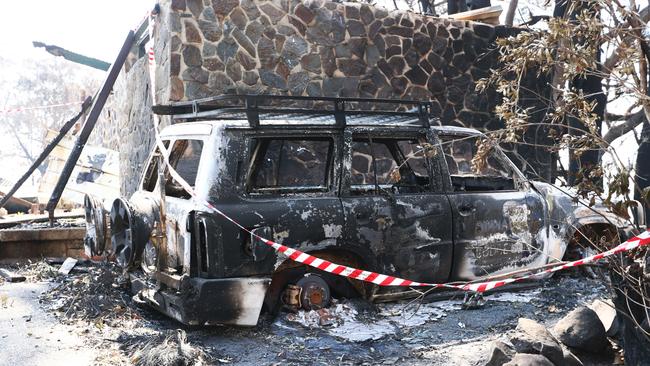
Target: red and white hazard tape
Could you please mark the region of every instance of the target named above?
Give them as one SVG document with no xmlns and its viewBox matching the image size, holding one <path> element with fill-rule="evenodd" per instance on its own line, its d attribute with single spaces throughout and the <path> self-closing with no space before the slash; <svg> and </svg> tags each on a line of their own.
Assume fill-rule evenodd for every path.
<svg viewBox="0 0 650 366">
<path fill-rule="evenodd" d="M 533 278 L 542 275 L 559 271 L 567 268 L 580 266 L 589 263 L 620 253 L 628 251 L 644 246 L 650 245 L 650 230 L 632 238 L 612 249 L 589 257 L 551 267 L 538 272 L 526 275 L 491 281 L 459 284 L 441 283 L 431 283 L 419 282 L 363 270 L 334 263 L 314 256 L 262 237 L 252 232 L 234 220 L 210 203 L 200 199 L 190 185 L 174 170 L 169 161 L 167 151 L 160 137 L 156 119 L 152 119 L 157 146 L 161 152 L 171 176 L 178 183 L 194 198 L 198 200 L 209 210 L 218 214 L 252 236 L 270 246 L 275 250 L 292 260 L 318 269 L 333 274 L 382 286 L 420 287 L 443 288 L 477 292 L 485 292 L 511 283 Z M 155 67 L 155 62 L 153 50 L 153 22 L 155 17 L 151 16 L 150 21 L 150 28 L 149 65 Z M 150 70 L 150 74 L 154 74 L 154 70 Z M 150 88 L 153 95 L 154 88 Z M 152 75 L 152 84 L 154 79 Z"/>
<path fill-rule="evenodd" d="M 56 104 L 28 107 L 17 107 L 0 110 L 0 113 L 13 113 L 27 111 L 31 110 L 44 109 L 62 107 L 75 105 L 79 105 L 82 103 L 78 101 L 75 102 L 72 102 Z"/>
</svg>

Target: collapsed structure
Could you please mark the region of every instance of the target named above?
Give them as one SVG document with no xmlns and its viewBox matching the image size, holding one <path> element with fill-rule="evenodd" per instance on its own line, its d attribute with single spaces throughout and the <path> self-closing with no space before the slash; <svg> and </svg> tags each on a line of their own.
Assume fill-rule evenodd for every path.
<svg viewBox="0 0 650 366">
<path fill-rule="evenodd" d="M 121 167 L 122 193 L 128 195 L 134 192 L 137 182 L 137 172 L 141 170 L 152 142 L 150 109 L 152 105 L 224 94 L 254 94 L 394 98 L 431 101 L 434 114 L 439 115 L 441 124 L 489 130 L 503 128 L 502 123 L 491 115 L 499 97 L 494 89 L 478 94 L 475 89 L 476 82 L 487 75 L 497 62 L 498 54 L 494 44 L 495 38 L 517 33 L 516 29 L 473 22 L 437 18 L 406 11 L 390 11 L 365 4 L 318 1 L 277 0 L 271 1 L 236 0 L 204 2 L 199 0 L 161 1 L 154 29 L 155 77 L 155 104 L 149 97 L 148 61 L 145 48 L 148 38 L 147 23 L 141 26 L 137 36 L 138 42 L 115 88 L 115 123 L 99 126 L 94 138 L 106 141 L 110 147 L 120 151 L 120 161 L 129 163 Z M 524 143 L 511 157 L 525 174 L 533 171 L 549 179 L 555 172 L 553 157 Z M 534 107 L 539 100 L 534 94 L 546 95 L 548 91 L 539 89 L 540 84 L 533 74 L 529 83 L 531 98 L 521 98 L 524 105 Z M 526 138 L 544 146 L 546 134 L 532 131 Z M 541 111 L 532 118 L 542 118 Z"/>
</svg>

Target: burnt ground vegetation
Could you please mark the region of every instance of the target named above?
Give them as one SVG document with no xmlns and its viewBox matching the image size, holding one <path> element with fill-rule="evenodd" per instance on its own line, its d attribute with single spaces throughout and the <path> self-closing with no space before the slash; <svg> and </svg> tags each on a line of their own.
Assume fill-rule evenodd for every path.
<svg viewBox="0 0 650 366">
<path fill-rule="evenodd" d="M 503 292 L 486 296 L 484 305 L 471 310 L 463 309 L 463 293 L 446 300 L 431 302 L 403 302 L 387 304 L 370 304 L 361 300 L 338 299 L 328 310 L 293 313 L 282 312 L 274 317 L 267 314 L 255 328 L 213 326 L 203 327 L 186 327 L 132 301 L 119 267 L 105 263 L 80 263 L 68 276 L 57 273 L 57 267 L 38 261 L 18 270 L 31 282 L 49 281 L 48 289 L 39 296 L 40 310 L 53 315 L 54 321 L 63 323 L 73 332 L 81 335 L 87 348 L 92 348 L 95 356 L 93 363 L 101 365 L 187 365 L 232 364 L 242 365 L 279 364 L 304 365 L 311 364 L 364 365 L 387 364 L 438 364 L 483 365 L 488 361 L 493 341 L 506 340 L 516 327 L 519 318 L 532 319 L 550 328 L 575 307 L 589 304 L 596 299 L 608 299 L 611 295 L 602 281 L 585 276 L 580 272 L 565 272 L 517 291 Z M 609 352 L 598 356 L 583 354 L 581 360 L 587 364 L 611 364 L 621 357 L 617 344 L 613 342 Z M 11 294 L 11 283 L 4 283 L 1 289 Z"/>
</svg>

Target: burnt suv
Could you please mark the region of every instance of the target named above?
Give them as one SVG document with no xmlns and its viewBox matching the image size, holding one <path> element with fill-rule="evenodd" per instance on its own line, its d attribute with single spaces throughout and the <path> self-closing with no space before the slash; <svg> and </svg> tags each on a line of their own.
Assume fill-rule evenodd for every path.
<svg viewBox="0 0 650 366">
<path fill-rule="evenodd" d="M 413 295 L 414 290 L 378 287 L 308 268 L 278 254 L 255 234 L 333 262 L 422 282 L 470 281 L 523 269 L 539 267 L 563 259 L 569 243 L 580 241 L 582 236 L 615 243 L 626 237 L 631 229 L 630 223 L 600 207 L 584 206 L 548 184 L 528 181 L 498 146 L 491 146 L 477 130 L 437 126 L 427 102 L 330 98 L 251 96 L 227 96 L 154 107 L 154 113 L 172 115 L 175 122 L 160 133 L 170 164 L 193 188 L 195 197 L 171 177 L 159 149 L 154 149 L 143 173 L 139 190 L 130 199 L 115 199 L 107 221 L 93 198 L 86 201 L 88 226 L 87 251 L 90 256 L 103 253 L 109 225 L 112 250 L 119 264 L 129 271 L 134 296 L 183 323 L 255 325 L 264 305 L 271 311 L 281 306 L 315 308 L 326 306 L 331 296 L 362 296 L 378 302 Z M 205 200 L 247 229 L 242 229 L 204 206 Z"/>
</svg>

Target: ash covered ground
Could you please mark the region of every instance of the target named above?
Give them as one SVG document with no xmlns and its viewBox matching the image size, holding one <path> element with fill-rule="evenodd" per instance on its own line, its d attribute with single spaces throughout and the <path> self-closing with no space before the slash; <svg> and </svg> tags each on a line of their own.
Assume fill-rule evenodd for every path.
<svg viewBox="0 0 650 366">
<path fill-rule="evenodd" d="M 59 274 L 54 266 L 40 262 L 13 269 L 27 276 L 26 283 L 0 283 L 0 337 L 8 352 L 0 363 L 15 364 L 15 360 L 22 360 L 22 364 L 39 364 L 39 360 L 47 359 L 49 364 L 59 364 L 55 356 L 62 352 L 61 364 L 82 364 L 105 365 L 223 364 L 246 365 L 390 365 L 394 364 L 427 365 L 484 365 L 488 357 L 493 340 L 505 340 L 521 317 L 535 320 L 549 327 L 577 306 L 590 304 L 594 299 L 606 299 L 611 296 L 601 281 L 584 276 L 577 272 L 559 274 L 528 289 L 485 296 L 485 305 L 471 310 L 463 309 L 463 294 L 448 300 L 431 302 L 413 301 L 384 304 L 371 304 L 359 299 L 339 299 L 326 311 L 315 312 L 281 313 L 275 317 L 265 316 L 255 328 L 221 327 L 186 327 L 154 311 L 139 306 L 133 302 L 118 268 L 110 264 L 79 264 L 68 276 Z M 614 356 L 592 362 L 611 364 Z M 25 352 L 38 355 L 25 359 Z"/>
</svg>

